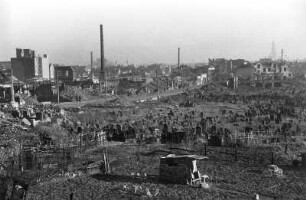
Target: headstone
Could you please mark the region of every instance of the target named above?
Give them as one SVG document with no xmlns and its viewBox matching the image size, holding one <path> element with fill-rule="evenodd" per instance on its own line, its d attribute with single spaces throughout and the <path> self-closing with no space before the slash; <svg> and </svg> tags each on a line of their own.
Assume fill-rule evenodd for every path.
<svg viewBox="0 0 306 200">
<path fill-rule="evenodd" d="M 302 166 L 306 166 L 306 153 L 302 153 L 301 155 L 302 159 Z"/>
<path fill-rule="evenodd" d="M 64 119 L 58 118 L 57 119 L 57 125 L 61 126 L 60 125 L 62 124 L 63 120 Z"/>
<path fill-rule="evenodd" d="M 24 118 L 23 117 L 22 121 L 25 125 L 30 126 L 31 126 L 31 123 L 28 119 Z"/>
<path fill-rule="evenodd" d="M 31 124 L 34 128 L 35 127 L 38 125 L 39 121 L 34 119 L 31 119 Z"/>
<path fill-rule="evenodd" d="M 65 110 L 63 109 L 60 110 L 60 115 L 65 115 Z"/>
<path fill-rule="evenodd" d="M 47 118 L 46 116 L 44 121 L 47 122 L 51 122 L 51 118 L 47 116 Z"/>
</svg>

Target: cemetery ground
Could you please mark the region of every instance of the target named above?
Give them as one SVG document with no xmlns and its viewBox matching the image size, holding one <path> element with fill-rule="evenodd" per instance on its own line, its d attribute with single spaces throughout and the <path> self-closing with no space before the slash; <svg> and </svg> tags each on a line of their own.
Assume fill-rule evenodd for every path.
<svg viewBox="0 0 306 200">
<path fill-rule="evenodd" d="M 265 143 L 235 146 L 231 145 L 219 146 L 210 146 L 201 140 L 202 136 L 196 140 L 187 138 L 178 144 L 161 144 L 157 142 L 142 143 L 130 142 L 106 142 L 98 146 L 94 146 L 75 156 L 64 169 L 51 169 L 37 180 L 31 182 L 28 188 L 27 199 L 77 199 L 81 200 L 92 199 L 253 199 L 256 193 L 263 199 L 306 199 L 306 167 L 292 165 L 300 153 L 306 152 L 306 146 L 304 137 L 297 137 L 294 142 Z M 234 133 L 248 125 L 246 121 L 239 121 L 248 105 L 232 97 L 224 91 L 220 91 L 221 95 L 217 94 L 218 102 L 211 98 L 215 96 L 204 92 L 204 100 L 195 93 L 185 92 L 164 97 L 159 99 L 154 97 L 143 100 L 142 98 L 133 99 L 126 97 L 112 98 L 107 101 L 91 101 L 67 105 L 66 115 L 55 121 L 53 125 L 59 129 L 52 129 L 56 136 L 60 136 L 59 130 L 63 130 L 65 126 L 59 128 L 63 118 L 69 122 L 80 122 L 80 124 L 119 124 L 139 122 L 146 125 L 139 133 L 145 132 L 148 127 L 158 127 L 158 121 L 192 122 L 194 126 L 200 122 L 202 113 L 206 117 L 216 117 L 214 123 L 229 129 Z M 159 168 L 160 157 L 170 154 L 187 154 L 207 156 L 208 160 L 198 161 L 198 170 L 209 177 L 206 181 L 209 185 L 209 189 L 176 184 L 167 184 L 159 182 Z M 102 173 L 94 175 L 86 174 L 86 167 L 92 163 L 102 160 L 105 149 L 108 153 L 111 173 L 106 175 Z M 271 175 L 266 167 L 271 164 L 275 164 L 283 170 L 283 176 Z M 300 130 L 305 131 L 305 120 L 300 120 Z M 50 137 L 63 144 L 63 137 Z M 174 123 L 179 129 L 186 124 Z M 257 121 L 252 121 L 254 127 L 258 125 Z M 193 105 L 188 107 L 188 101 L 192 101 Z M 215 86 L 211 86 L 211 91 L 216 91 Z M 171 110 L 175 115 L 168 117 Z M 185 135 L 194 134 L 191 130 Z M 292 119 L 294 125 L 298 120 Z M 222 110 L 227 110 L 223 116 Z M 64 134 L 69 135 L 66 129 Z M 269 124 L 275 125 L 275 121 Z M 238 118 L 232 121 L 233 117 Z"/>
<path fill-rule="evenodd" d="M 204 146 L 193 144 L 191 148 L 188 144 L 178 146 L 176 145 L 159 145 L 155 144 L 147 145 L 133 145 L 121 144 L 119 145 L 111 146 L 107 148 L 109 155 L 111 174 L 107 175 L 100 174 L 96 175 L 83 175 L 72 178 L 60 178 L 54 177 L 31 186 L 29 190 L 28 199 L 69 199 L 70 195 L 73 195 L 73 199 L 184 199 L 252 199 L 255 193 L 259 194 L 262 199 L 305 199 L 306 195 L 306 169 L 291 166 L 290 153 L 295 150 L 292 145 L 285 155 L 283 146 L 275 146 L 240 148 L 238 150 L 238 157 L 231 155 L 234 149 L 227 147 L 206 147 L 206 154 L 210 159 L 198 162 L 198 167 L 200 172 L 209 176 L 207 181 L 210 186 L 209 190 L 185 185 L 165 184 L 158 182 L 159 166 L 159 158 L 170 153 L 183 154 L 190 154 L 205 155 Z M 280 177 L 270 175 L 266 173 L 267 165 L 271 164 L 271 152 L 274 152 L 274 163 L 284 170 L 284 176 Z M 86 161 L 99 160 L 102 156 L 102 147 L 87 151 L 82 158 L 82 162 Z M 301 148 L 306 148 L 304 142 L 301 142 Z M 146 177 L 142 176 L 146 173 Z"/>
<path fill-rule="evenodd" d="M 71 178 L 59 178 L 55 177 L 30 187 L 28 199 L 70 199 L 73 195 L 73 199 L 253 199 L 255 194 L 259 194 L 260 199 L 306 199 L 306 169 L 300 166 L 292 166 L 293 161 L 300 152 L 305 152 L 306 148 L 305 141 L 299 140 L 294 143 L 289 144 L 286 149 L 285 144 L 259 145 L 251 145 L 247 147 L 224 147 L 217 147 L 207 146 L 205 154 L 205 147 L 203 143 L 192 142 L 179 144 L 144 144 L 140 145 L 123 143 L 107 147 L 111 170 L 111 175 L 89 175 L 85 174 Z M 100 109 L 106 112 L 116 110 L 116 106 L 126 111 L 123 117 L 116 118 L 116 122 L 123 122 L 127 120 L 141 120 L 149 110 L 156 114 L 166 115 L 170 109 L 183 114 L 201 110 L 207 116 L 220 116 L 220 109 L 232 110 L 236 113 L 242 113 L 246 106 L 242 103 L 206 102 L 198 103 L 192 107 L 181 107 L 175 106 L 190 97 L 190 95 L 180 94 L 181 95 L 157 101 L 149 101 L 135 104 L 127 99 L 117 99 L 106 105 L 97 102 L 86 104 L 83 114 L 73 116 L 79 120 L 84 121 L 101 118 Z M 198 162 L 198 168 L 201 173 L 209 176 L 206 182 L 210 185 L 210 189 L 205 189 L 184 185 L 159 183 L 158 179 L 159 173 L 159 158 L 171 153 L 183 154 L 207 155 L 209 159 Z M 102 159 L 103 146 L 85 153 L 80 160 L 75 162 L 74 173 L 79 169 L 80 163 L 96 161 Z M 284 170 L 284 175 L 280 177 L 267 173 L 267 167 L 271 164 L 275 164 Z M 137 111 L 131 115 L 131 110 Z M 164 100 L 171 101 L 160 103 Z"/>
</svg>

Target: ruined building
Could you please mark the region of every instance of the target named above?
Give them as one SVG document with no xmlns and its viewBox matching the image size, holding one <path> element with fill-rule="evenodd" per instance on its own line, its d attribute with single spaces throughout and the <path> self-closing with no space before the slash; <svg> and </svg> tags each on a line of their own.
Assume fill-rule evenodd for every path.
<svg viewBox="0 0 306 200">
<path fill-rule="evenodd" d="M 17 47 L 16 52 L 16 58 L 11 58 L 11 67 L 13 72 L 13 76 L 14 76 L 19 80 L 24 82 L 27 81 L 35 79 L 42 79 L 49 80 L 50 78 L 49 61 L 48 56 L 47 54 L 43 54 L 43 56 L 37 55 L 36 56 L 35 51 L 28 49 L 18 49 Z"/>
<path fill-rule="evenodd" d="M 292 78 L 292 74 L 290 69 L 287 63 L 283 61 L 274 61 L 270 59 L 260 59 L 260 61 L 259 61 L 254 64 L 254 68 L 256 69 L 256 73 L 259 74 L 264 74 L 272 76 L 277 76 L 281 78 Z"/>
<path fill-rule="evenodd" d="M 56 65 L 54 68 L 54 79 L 58 80 L 61 82 L 66 83 L 70 83 L 74 81 L 79 81 L 88 78 L 88 73 L 86 70 L 86 66 L 62 66 Z"/>
<path fill-rule="evenodd" d="M 207 64 L 211 67 L 209 68 L 214 68 L 214 73 L 211 79 L 215 81 L 223 81 L 228 79 L 229 77 L 230 79 L 230 74 L 238 67 L 247 67 L 249 64 L 249 62 L 243 59 L 238 59 L 230 60 L 223 58 L 218 58 L 216 59 L 209 59 L 209 63 Z"/>
</svg>

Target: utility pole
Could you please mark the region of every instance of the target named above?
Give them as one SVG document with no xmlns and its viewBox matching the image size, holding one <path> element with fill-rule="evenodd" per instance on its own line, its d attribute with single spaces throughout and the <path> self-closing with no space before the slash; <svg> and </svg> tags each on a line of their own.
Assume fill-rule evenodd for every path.
<svg viewBox="0 0 306 200">
<path fill-rule="evenodd" d="M 14 86 L 13 73 L 13 69 L 11 66 L 11 103 L 14 104 L 15 103 L 14 94 Z"/>
<path fill-rule="evenodd" d="M 157 87 L 157 92 L 159 95 L 159 83 L 158 74 L 158 70 L 156 66 L 156 73 Z"/>
<path fill-rule="evenodd" d="M 49 64 L 49 81 L 51 81 L 51 64 Z"/>
</svg>

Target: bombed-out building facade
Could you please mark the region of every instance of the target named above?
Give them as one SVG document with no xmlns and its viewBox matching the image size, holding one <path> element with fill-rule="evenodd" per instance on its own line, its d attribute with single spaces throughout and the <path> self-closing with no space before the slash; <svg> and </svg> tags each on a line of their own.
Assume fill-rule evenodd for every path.
<svg viewBox="0 0 306 200">
<path fill-rule="evenodd" d="M 50 70 L 49 59 L 47 54 L 40 55 L 36 55 L 34 50 L 26 49 L 18 49 L 17 47 L 16 52 L 16 56 L 15 58 L 11 58 L 11 67 L 13 74 L 19 81 L 23 81 L 24 82 L 33 79 L 41 79 L 50 80 Z"/>
</svg>

